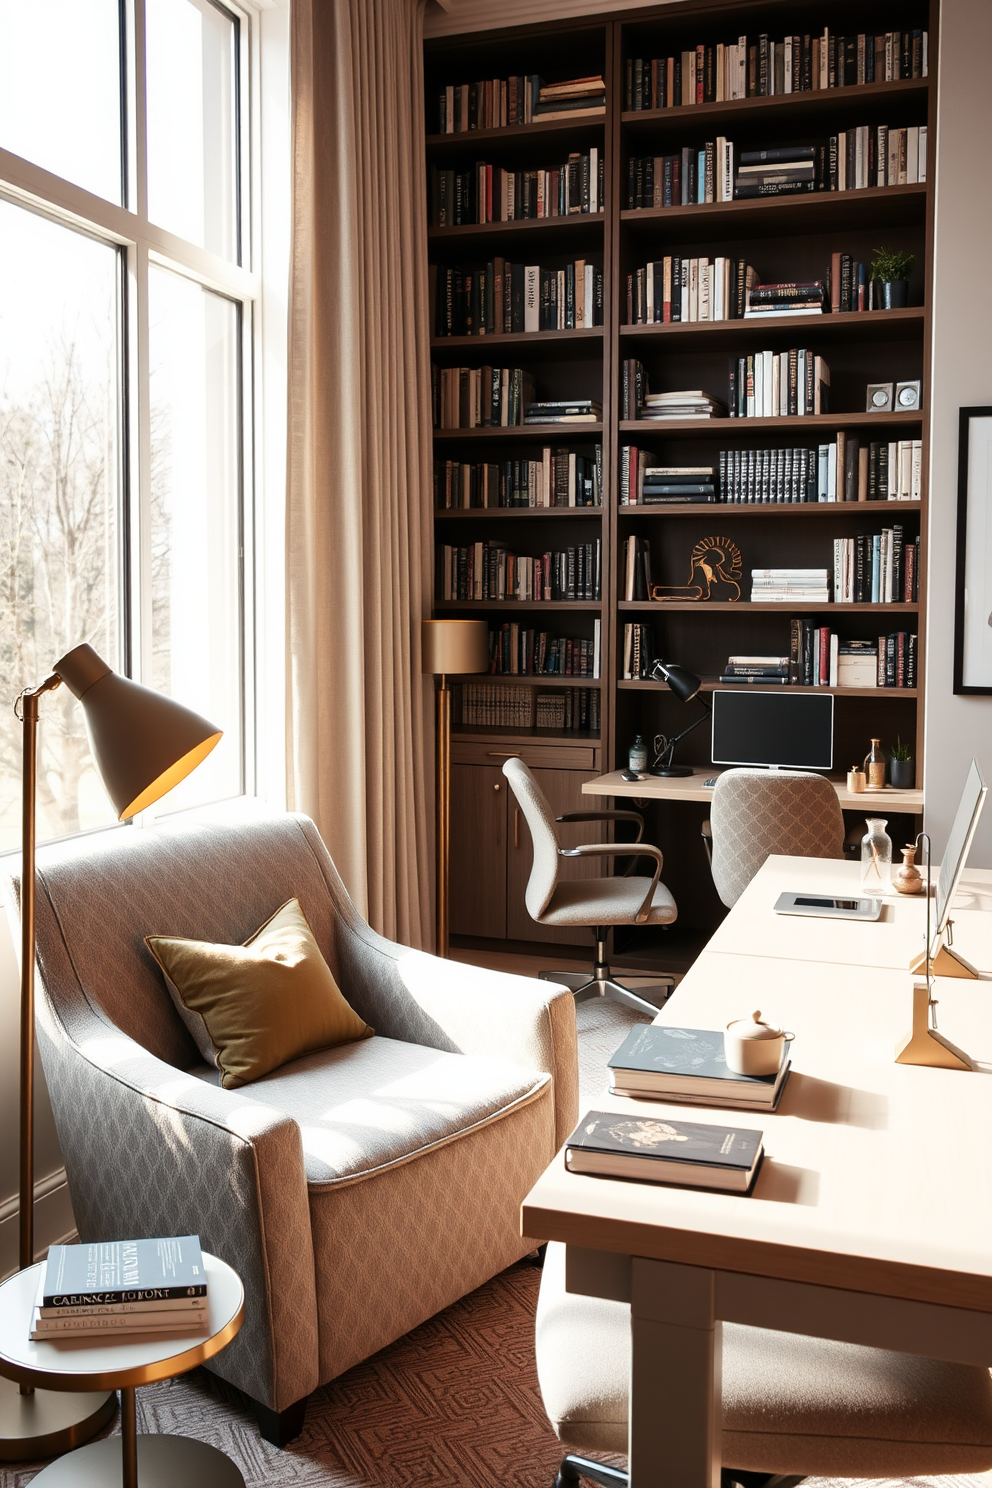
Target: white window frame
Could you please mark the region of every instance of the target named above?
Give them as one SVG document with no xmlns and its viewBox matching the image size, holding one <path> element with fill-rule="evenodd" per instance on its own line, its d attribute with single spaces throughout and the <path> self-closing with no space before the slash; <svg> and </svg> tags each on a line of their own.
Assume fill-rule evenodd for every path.
<svg viewBox="0 0 992 1488">
<path fill-rule="evenodd" d="M 281 561 L 285 444 L 285 278 L 278 290 L 275 282 L 288 263 L 288 234 L 263 230 L 263 160 L 275 195 L 288 199 L 288 0 L 213 0 L 239 21 L 240 265 L 169 233 L 148 220 L 144 72 L 134 60 L 144 55 L 145 0 L 122 0 L 127 60 L 123 112 L 127 134 L 127 207 L 110 202 L 0 147 L 0 197 L 119 249 L 123 258 L 123 366 L 121 526 L 123 535 L 121 586 L 125 670 L 137 681 L 150 677 L 150 470 L 148 278 L 150 265 L 164 267 L 239 305 L 241 335 L 241 585 L 242 797 L 262 794 L 274 805 L 284 805 L 282 702 L 284 686 Z M 277 141 L 262 148 L 263 98 L 270 99 Z M 275 275 L 262 278 L 262 247 L 272 239 Z M 255 475 L 261 461 L 270 479 L 266 500 L 261 500 Z M 258 751 L 259 719 L 268 717 L 262 742 L 261 788 Z M 257 552 L 267 553 L 266 573 L 256 575 Z M 257 679 L 261 671 L 266 705 L 260 709 Z M 263 42 L 267 53 L 265 74 L 262 68 Z"/>
</svg>

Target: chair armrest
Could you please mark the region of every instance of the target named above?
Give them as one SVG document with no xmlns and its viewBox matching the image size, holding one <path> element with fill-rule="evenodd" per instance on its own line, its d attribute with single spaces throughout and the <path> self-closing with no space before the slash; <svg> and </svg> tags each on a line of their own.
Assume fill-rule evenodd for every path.
<svg viewBox="0 0 992 1488">
<path fill-rule="evenodd" d="M 556 822 L 563 823 L 601 821 L 610 821 L 615 822 L 626 821 L 635 823 L 638 827 L 638 835 L 635 840 L 639 842 L 644 831 L 644 819 L 641 813 L 628 810 L 612 810 L 610 811 L 580 812 L 569 812 L 557 817 Z"/>
<path fill-rule="evenodd" d="M 712 847 L 713 843 L 711 822 L 708 818 L 703 820 L 700 826 L 700 834 L 709 863 L 712 868 Z"/>
<path fill-rule="evenodd" d="M 210 1369 L 274 1410 L 283 1410 L 311 1392 L 319 1384 L 314 1257 L 300 1132 L 296 1121 L 272 1107 L 205 1082 L 154 1057 L 119 1030 L 94 1016 L 82 1038 L 70 1038 L 44 998 L 39 1008 L 39 1041 L 66 1165 L 75 1217 L 82 1240 L 195 1233 L 205 1247 L 236 1268 L 246 1288 L 246 1320 L 238 1336 L 211 1364 Z"/>
<path fill-rule="evenodd" d="M 655 863 L 654 874 L 646 895 L 635 917 L 635 923 L 645 923 L 648 917 L 655 890 L 659 882 L 663 863 L 663 855 L 660 849 L 650 844 L 616 844 L 597 843 L 581 845 L 573 849 L 558 848 L 559 856 L 570 858 L 603 857 L 608 856 L 630 856 L 633 849 L 635 856 L 651 857 Z"/>
</svg>

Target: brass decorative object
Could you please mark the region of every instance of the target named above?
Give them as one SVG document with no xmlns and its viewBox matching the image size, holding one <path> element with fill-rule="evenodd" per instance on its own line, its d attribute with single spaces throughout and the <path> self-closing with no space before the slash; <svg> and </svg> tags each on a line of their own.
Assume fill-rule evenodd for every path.
<svg viewBox="0 0 992 1488">
<path fill-rule="evenodd" d="M 743 576 L 743 561 L 741 551 L 733 541 L 724 537 L 714 536 L 705 538 L 696 543 L 690 556 L 690 569 L 689 582 L 684 586 L 651 584 L 649 596 L 652 601 L 710 601 L 735 602 L 740 600 L 741 594 L 740 582 Z"/>
</svg>

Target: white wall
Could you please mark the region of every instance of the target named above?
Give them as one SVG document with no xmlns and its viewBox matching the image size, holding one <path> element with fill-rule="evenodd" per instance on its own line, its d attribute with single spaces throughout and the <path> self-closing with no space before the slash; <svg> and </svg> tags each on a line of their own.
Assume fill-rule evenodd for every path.
<svg viewBox="0 0 992 1488">
<path fill-rule="evenodd" d="M 992 404 L 992 197 L 988 185 L 987 141 L 992 134 L 992 99 L 986 59 L 992 54 L 992 6 L 982 0 L 943 0 L 939 46 L 940 79 L 936 167 L 936 216 L 933 359 L 931 373 L 930 551 L 925 738 L 926 825 L 932 836 L 935 858 L 942 852 L 970 758 L 976 757 L 987 780 L 992 781 L 992 697 L 955 697 L 952 690 L 957 482 L 958 411 L 961 406 Z M 987 810 L 969 859 L 975 866 L 992 867 L 992 810 Z"/>
</svg>

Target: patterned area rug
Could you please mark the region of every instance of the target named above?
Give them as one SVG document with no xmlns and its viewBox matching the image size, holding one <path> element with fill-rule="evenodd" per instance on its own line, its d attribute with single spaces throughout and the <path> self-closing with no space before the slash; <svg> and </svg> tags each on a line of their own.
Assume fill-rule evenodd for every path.
<svg viewBox="0 0 992 1488">
<path fill-rule="evenodd" d="M 533 1320 L 541 1272 L 525 1260 L 316 1394 L 310 1400 L 305 1433 L 282 1452 L 260 1441 L 252 1414 L 239 1395 L 203 1370 L 137 1392 L 140 1431 L 187 1435 L 210 1443 L 228 1454 L 240 1468 L 248 1488 L 552 1488 L 561 1451 L 542 1409 L 533 1358 Z M 615 1007 L 593 1003 L 579 1008 L 582 1103 L 588 1107 L 602 1089 L 604 1062 L 637 1016 Z M 992 1474 L 861 1483 L 867 1488 L 992 1488 Z M 0 1488 L 26 1488 L 43 1462 L 0 1469 Z M 807 1488 L 841 1488 L 830 1481 L 810 1479 Z"/>
</svg>

